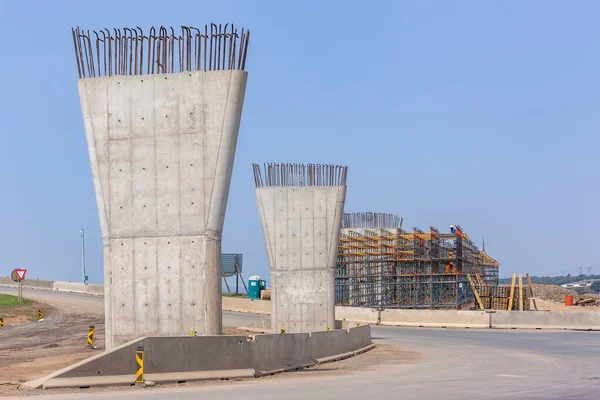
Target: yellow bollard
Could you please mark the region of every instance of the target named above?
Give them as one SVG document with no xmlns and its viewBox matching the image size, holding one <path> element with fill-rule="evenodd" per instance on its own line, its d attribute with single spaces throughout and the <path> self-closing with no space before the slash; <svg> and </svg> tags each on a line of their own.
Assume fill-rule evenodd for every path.
<svg viewBox="0 0 600 400">
<path fill-rule="evenodd" d="M 136 355 L 136 360 L 138 367 L 136 374 L 136 383 L 143 383 L 144 381 L 144 350 L 143 346 L 137 346 Z"/>
<path fill-rule="evenodd" d="M 39 320 L 42 320 L 43 318 L 43 314 L 41 310 L 38 310 L 38 314 Z"/>
<path fill-rule="evenodd" d="M 94 335 L 95 327 L 90 325 L 88 329 L 87 341 L 89 347 L 94 348 L 94 343 L 93 345 L 94 339 Z"/>
<path fill-rule="evenodd" d="M 4 327 L 5 324 L 3 319 L 4 318 L 0 317 L 0 327 Z"/>
</svg>

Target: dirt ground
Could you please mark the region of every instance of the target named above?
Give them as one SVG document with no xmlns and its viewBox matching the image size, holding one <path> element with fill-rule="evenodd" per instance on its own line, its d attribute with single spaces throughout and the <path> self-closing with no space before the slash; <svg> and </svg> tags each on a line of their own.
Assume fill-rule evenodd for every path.
<svg viewBox="0 0 600 400">
<path fill-rule="evenodd" d="M 5 307 L 0 311 L 4 317 L 6 325 L 0 334 L 0 385 L 6 388 L 49 373 L 55 370 L 88 357 L 92 354 L 92 350 L 87 348 L 81 337 L 76 338 L 71 335 L 71 324 L 78 325 L 81 318 L 64 320 L 65 316 L 58 312 L 54 307 L 38 302 L 34 302 L 30 304 L 9 307 Z M 38 309 L 44 313 L 43 321 L 38 321 Z M 87 319 L 82 322 L 96 322 Z M 5 390 L 0 390 L 0 395 L 4 394 Z"/>
<path fill-rule="evenodd" d="M 103 303 L 95 299 L 91 301 L 83 297 L 70 297 L 52 294 L 52 305 L 44 304 L 44 293 L 32 294 L 30 298 L 35 302 L 22 309 L 24 313 L 22 317 L 15 316 L 14 321 L 12 316 L 19 310 L 3 311 L 4 315 L 11 314 L 10 320 L 5 317 L 6 326 L 0 330 L 0 396 L 11 394 L 22 393 L 17 387 L 19 383 L 38 378 L 93 355 L 99 350 L 91 350 L 87 345 L 87 332 L 90 325 L 96 326 L 96 339 L 98 343 L 104 343 L 104 332 Z M 44 317 L 43 321 L 37 321 L 37 309 L 43 310 Z M 15 321 L 26 323 L 19 325 Z M 32 316 L 35 322 L 30 322 Z"/>
<path fill-rule="evenodd" d="M 306 369 L 257 378 L 222 380 L 193 381 L 174 384 L 161 384 L 160 387 L 180 387 L 206 385 L 232 385 L 257 379 L 272 381 L 293 377 L 304 377 L 321 375 L 325 372 L 329 375 L 339 375 L 358 374 L 370 369 L 375 369 L 394 364 L 414 364 L 422 361 L 422 356 L 414 350 L 400 348 L 381 341 L 376 341 L 376 347 L 368 352 L 344 360 L 316 365 Z M 144 387 L 136 386 L 127 387 L 121 386 L 114 387 L 102 387 L 82 389 L 46 389 L 43 394 L 78 393 L 85 391 L 87 393 L 96 392 L 104 392 L 116 390 L 148 390 Z M 17 385 L 8 385 L 3 388 L 0 383 L 0 396 L 26 396 L 39 394 L 39 392 L 20 390 Z"/>
<path fill-rule="evenodd" d="M 36 302 L 30 302 L 32 303 L 9 306 L 0 306 L 0 317 L 3 317 L 6 328 L 10 326 L 17 326 L 27 324 L 38 320 L 38 310 L 42 310 L 45 314 L 46 310 L 50 310 L 50 306 Z"/>
<path fill-rule="evenodd" d="M 44 321 L 17 326 L 7 326 L 0 331 L 0 396 L 26 396 L 40 393 L 26 391 L 18 388 L 20 383 L 41 377 L 96 354 L 99 350 L 90 349 L 87 345 L 87 331 L 89 325 L 94 325 L 96 329 L 95 341 L 100 344 L 104 343 L 104 335 L 103 302 L 86 296 L 77 297 L 75 302 L 72 295 L 67 296 L 54 293 L 50 296 L 31 292 L 30 296 L 39 302 L 31 307 L 37 320 L 37 309 L 42 307 L 45 314 Z M 392 346 L 379 341 L 376 348 L 359 356 L 336 362 L 319 365 L 304 370 L 260 378 L 271 380 L 279 377 L 302 376 L 314 374 L 346 374 L 391 363 L 415 363 L 420 361 L 420 355 L 413 351 Z M 177 385 L 229 384 L 243 380 L 191 382 Z M 224 326 L 224 335 L 248 335 L 247 331 Z M 46 390 L 44 394 L 72 392 L 74 390 Z M 85 389 L 92 391 L 107 391 L 115 388 Z M 141 388 L 132 386 L 131 390 L 144 390 Z M 49 305 L 40 302 L 46 301 Z"/>
<path fill-rule="evenodd" d="M 536 303 L 538 307 L 538 310 L 555 311 L 583 312 L 600 312 L 600 307 L 590 307 L 578 306 L 565 306 L 564 302 L 560 302 L 549 300 L 536 299 Z M 533 311 L 533 304 L 531 308 Z"/>
</svg>

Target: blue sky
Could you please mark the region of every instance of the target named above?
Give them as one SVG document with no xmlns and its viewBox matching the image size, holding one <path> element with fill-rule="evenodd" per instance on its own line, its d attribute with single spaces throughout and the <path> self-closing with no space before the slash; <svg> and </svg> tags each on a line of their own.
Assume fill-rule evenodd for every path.
<svg viewBox="0 0 600 400">
<path fill-rule="evenodd" d="M 92 282 L 102 283 L 102 258 L 100 233 L 77 90 L 77 72 L 70 31 L 72 25 L 92 29 L 107 27 L 196 24 L 233 22 L 252 31 L 247 66 L 249 78 L 223 237 L 223 251 L 244 253 L 245 275 L 269 273 L 254 193 L 251 163 L 269 161 L 335 163 L 349 165 L 346 211 L 389 212 L 404 216 L 404 226 L 427 228 L 430 224 L 444 230 L 451 224 L 460 224 L 478 244 L 485 236 L 487 251 L 501 262 L 501 276 L 527 272 L 536 275 L 576 273 L 579 266 L 593 266 L 593 272 L 600 273 L 595 230 L 599 223 L 598 198 L 600 103 L 599 3 L 595 2 L 532 1 L 528 2 L 467 1 L 370 2 L 340 1 L 178 1 L 28 2 L 0 0 L 0 75 L 2 79 L 0 97 L 0 276 L 17 267 L 27 268 L 31 277 L 60 280 L 80 280 L 80 226 L 86 227 L 88 273 Z"/>
</svg>

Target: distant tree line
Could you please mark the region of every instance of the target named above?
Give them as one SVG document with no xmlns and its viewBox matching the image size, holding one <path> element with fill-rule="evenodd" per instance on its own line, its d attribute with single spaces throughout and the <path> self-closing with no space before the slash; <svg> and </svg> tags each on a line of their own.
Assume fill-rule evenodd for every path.
<svg viewBox="0 0 600 400">
<path fill-rule="evenodd" d="M 584 280 L 595 279 L 600 279 L 600 275 L 580 275 L 572 276 L 570 273 L 565 276 L 554 276 L 550 277 L 546 276 L 531 276 L 532 283 L 551 285 L 563 285 L 563 284 L 576 282 Z M 498 280 L 500 284 L 510 284 L 512 279 L 513 278 L 503 278 Z M 599 285 L 595 285 L 596 287 Z"/>
</svg>

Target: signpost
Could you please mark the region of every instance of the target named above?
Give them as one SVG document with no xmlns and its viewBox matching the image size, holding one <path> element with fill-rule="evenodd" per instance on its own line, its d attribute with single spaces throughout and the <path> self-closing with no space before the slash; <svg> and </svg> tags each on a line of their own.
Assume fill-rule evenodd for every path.
<svg viewBox="0 0 600 400">
<path fill-rule="evenodd" d="M 240 294 L 239 293 L 239 282 L 242 272 L 242 265 L 243 255 L 241 254 L 223 253 L 221 257 L 221 273 L 227 287 L 228 292 L 231 293 L 229 286 L 227 282 L 227 277 L 236 276 L 236 295 Z M 245 282 L 242 277 L 241 281 L 247 293 L 248 292 Z"/>
<path fill-rule="evenodd" d="M 11 273 L 11 278 L 14 282 L 18 282 L 18 304 L 22 303 L 22 282 L 24 279 L 27 272 L 27 270 L 23 269 L 14 269 Z"/>
</svg>

